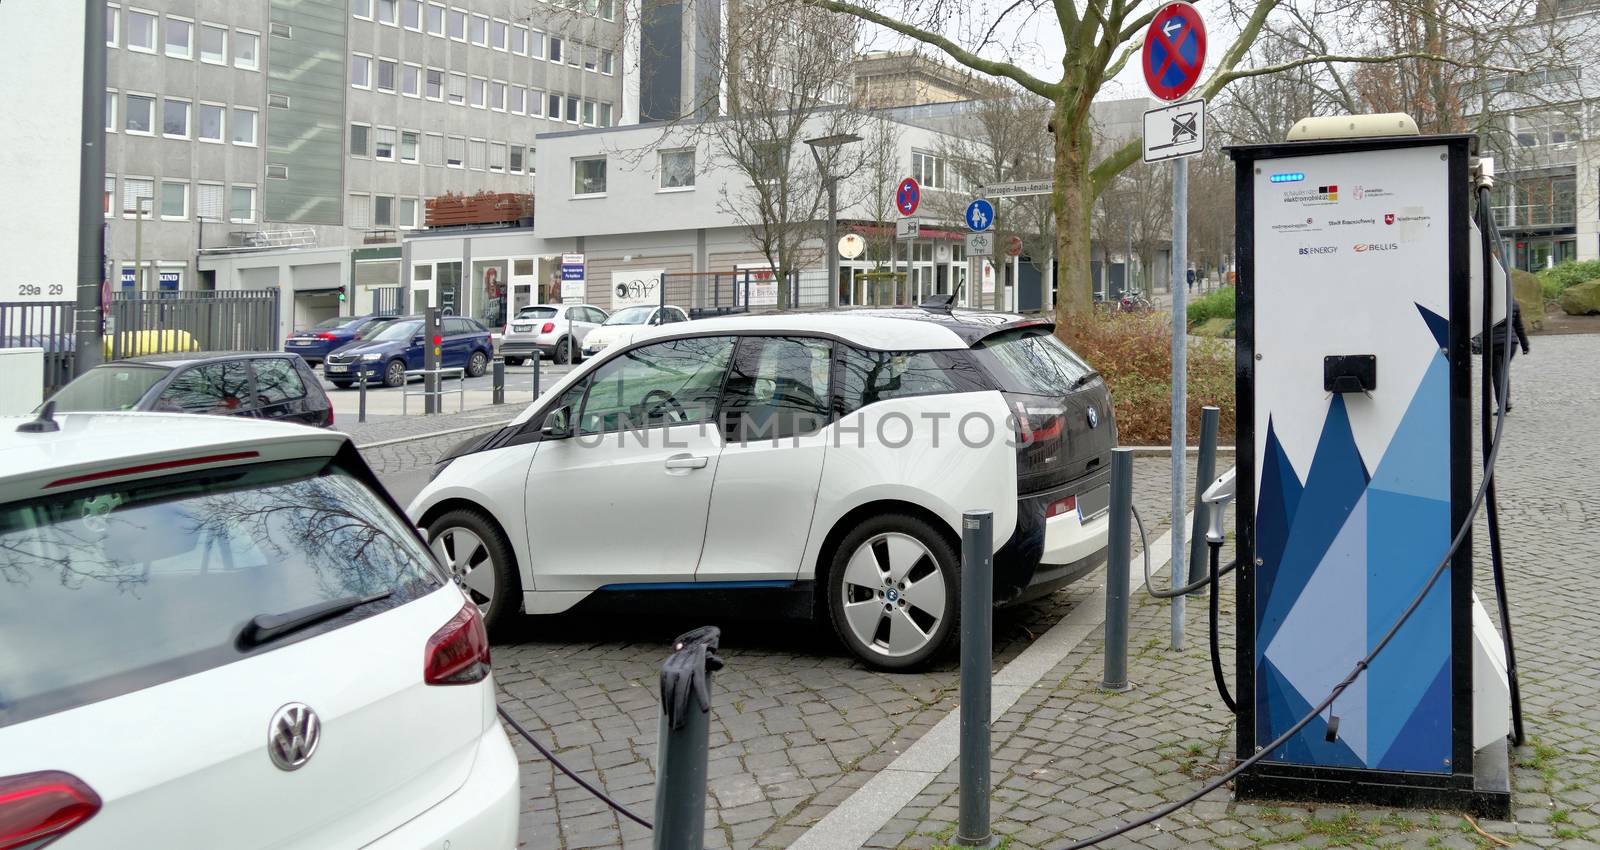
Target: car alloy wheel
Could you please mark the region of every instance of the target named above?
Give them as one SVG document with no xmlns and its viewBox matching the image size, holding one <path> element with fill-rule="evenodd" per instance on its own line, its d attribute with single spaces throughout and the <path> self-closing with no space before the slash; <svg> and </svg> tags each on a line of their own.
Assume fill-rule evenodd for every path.
<svg viewBox="0 0 1600 850">
<path fill-rule="evenodd" d="M 387 364 L 384 375 L 384 385 L 390 387 L 399 387 L 403 385 L 405 381 L 405 364 L 399 360 L 392 360 Z"/>
<path fill-rule="evenodd" d="M 573 352 L 570 343 L 570 337 L 562 337 L 556 344 L 552 355 L 552 359 L 555 364 L 567 364 L 571 359 Z"/>
<path fill-rule="evenodd" d="M 434 537 L 431 547 L 439 561 L 448 568 L 452 579 L 478 608 L 481 614 L 487 615 L 493 605 L 497 583 L 496 564 L 485 541 L 474 531 L 460 526 L 446 526 Z"/>
<path fill-rule="evenodd" d="M 947 580 L 934 553 L 921 541 L 906 533 L 894 531 L 876 534 L 860 544 L 837 576 L 842 621 L 857 645 L 885 659 L 902 659 L 922 654 L 937 638 L 941 643 L 946 632 L 940 628 L 949 613 Z"/>
<path fill-rule="evenodd" d="M 474 352 L 469 359 L 466 370 L 468 376 L 476 378 L 481 376 L 485 373 L 487 365 L 487 357 L 481 352 Z"/>
</svg>

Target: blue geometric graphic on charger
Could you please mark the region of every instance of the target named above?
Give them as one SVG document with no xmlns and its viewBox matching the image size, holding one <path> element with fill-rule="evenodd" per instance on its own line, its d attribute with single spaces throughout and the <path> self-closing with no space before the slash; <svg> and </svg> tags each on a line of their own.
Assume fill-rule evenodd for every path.
<svg viewBox="0 0 1600 850">
<path fill-rule="evenodd" d="M 1286 455 L 1270 417 L 1257 509 L 1256 554 L 1263 560 L 1256 579 L 1257 742 L 1263 744 L 1279 736 L 1331 690 L 1378 641 L 1417 592 L 1448 546 L 1450 531 L 1448 424 L 1448 364 L 1437 348 L 1387 449 L 1370 476 L 1356 444 L 1344 395 L 1332 396 L 1309 471 L 1303 483 Z M 1447 774 L 1451 752 L 1450 581 L 1448 569 L 1388 647 L 1335 703 L 1330 713 L 1341 717 L 1337 741 L 1325 741 L 1326 711 L 1270 757 L 1280 762 Z M 1418 305 L 1426 330 L 1438 338 L 1448 329 L 1440 317 Z"/>
</svg>

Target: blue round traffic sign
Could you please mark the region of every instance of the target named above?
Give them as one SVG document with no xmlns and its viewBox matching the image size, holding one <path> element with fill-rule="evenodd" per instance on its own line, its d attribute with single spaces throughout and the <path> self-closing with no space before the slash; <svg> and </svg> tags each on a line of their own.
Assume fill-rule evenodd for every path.
<svg viewBox="0 0 1600 850">
<path fill-rule="evenodd" d="M 1172 101 L 1182 98 L 1197 81 L 1203 68 L 1206 46 L 1206 32 L 1199 12 L 1187 3 L 1177 2 L 1165 6 L 1153 18 L 1146 33 L 1142 56 L 1144 77 L 1150 90 L 1157 98 Z"/>
<path fill-rule="evenodd" d="M 975 232 L 983 232 L 993 226 L 995 218 L 994 209 L 992 203 L 986 199 L 980 198 L 972 201 L 966 209 L 964 218 L 969 229 Z"/>
<path fill-rule="evenodd" d="M 915 179 L 908 177 L 901 181 L 897 188 L 896 195 L 896 206 L 902 215 L 909 216 L 914 215 L 918 208 L 920 201 L 920 187 Z"/>
</svg>

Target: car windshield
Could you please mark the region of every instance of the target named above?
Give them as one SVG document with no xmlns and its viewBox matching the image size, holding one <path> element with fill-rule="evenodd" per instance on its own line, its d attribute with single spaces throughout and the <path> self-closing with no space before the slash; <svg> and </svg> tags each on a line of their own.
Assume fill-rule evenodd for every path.
<svg viewBox="0 0 1600 850">
<path fill-rule="evenodd" d="M 362 329 L 359 334 L 359 338 L 363 340 L 368 340 L 374 338 L 379 333 L 390 325 L 394 323 L 394 319 L 381 319 L 373 321 Z"/>
<path fill-rule="evenodd" d="M 327 319 L 314 325 L 312 330 L 328 330 L 342 327 L 353 321 L 348 317 L 340 316 Z"/>
<path fill-rule="evenodd" d="M 249 465 L 75 491 L 0 506 L 0 691 L 0 727 L 191 675 L 267 649 L 242 650 L 238 641 L 243 627 L 259 614 L 277 614 L 348 597 L 389 596 L 298 633 L 271 646 L 330 631 L 443 586 L 429 555 L 404 520 L 362 481 L 334 461 L 316 458 Z"/>
<path fill-rule="evenodd" d="M 1079 388 L 1086 377 L 1093 375 L 1094 371 L 1058 339 L 1046 325 L 1003 331 L 985 338 L 973 347 L 1007 391 L 1041 395 L 1063 395 Z"/>
<path fill-rule="evenodd" d="M 375 333 L 363 338 L 378 341 L 408 341 L 420 332 L 422 325 L 420 320 L 393 321 Z"/>
<path fill-rule="evenodd" d="M 557 309 L 553 307 L 542 307 L 530 307 L 524 308 L 516 314 L 516 319 L 546 319 L 555 317 L 557 313 Z"/>
<path fill-rule="evenodd" d="M 636 325 L 646 323 L 656 308 L 649 306 L 637 306 L 623 309 L 612 315 L 603 323 L 606 325 Z"/>
<path fill-rule="evenodd" d="M 116 364 L 96 367 L 75 379 L 52 397 L 58 412 L 101 411 L 120 411 L 133 409 L 151 388 L 172 371 L 162 367 Z"/>
</svg>

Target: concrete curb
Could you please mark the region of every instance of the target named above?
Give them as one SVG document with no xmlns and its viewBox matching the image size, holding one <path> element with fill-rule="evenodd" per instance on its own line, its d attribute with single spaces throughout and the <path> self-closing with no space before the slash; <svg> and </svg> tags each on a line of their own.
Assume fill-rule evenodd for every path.
<svg viewBox="0 0 1600 850">
<path fill-rule="evenodd" d="M 1134 457 L 1170 456 L 1172 450 L 1167 446 L 1134 446 L 1132 447 L 1123 447 L 1129 449 Z M 1226 445 L 1219 445 L 1215 448 L 1218 454 L 1235 454 L 1236 446 Z M 1198 455 L 1198 446 L 1186 446 L 1185 455 Z"/>
<path fill-rule="evenodd" d="M 401 443 L 481 430 L 502 427 L 513 422 L 514 418 L 499 421 L 485 422 L 480 424 L 378 441 L 356 445 L 357 450 L 363 450 L 397 444 Z"/>
</svg>

